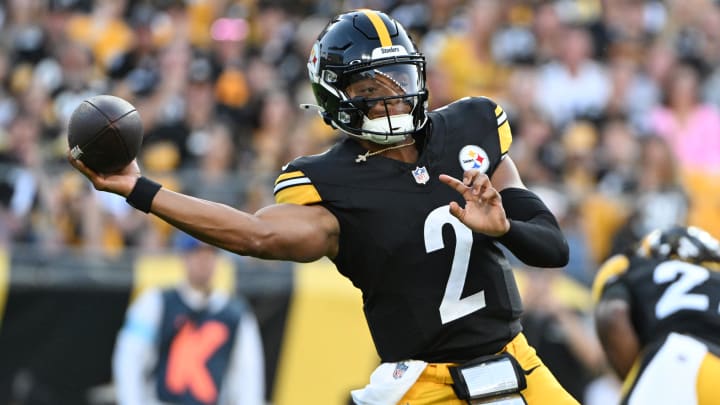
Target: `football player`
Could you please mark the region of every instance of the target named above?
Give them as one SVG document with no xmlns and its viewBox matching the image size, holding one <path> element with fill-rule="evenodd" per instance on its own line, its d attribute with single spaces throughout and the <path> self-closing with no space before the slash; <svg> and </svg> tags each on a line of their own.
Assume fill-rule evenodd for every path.
<svg viewBox="0 0 720 405">
<path fill-rule="evenodd" d="M 593 295 L 596 302 L 596 325 L 598 334 L 610 364 L 624 381 L 622 404 L 720 404 L 717 383 L 720 379 L 720 275 L 720 243 L 700 228 L 676 226 L 665 230 L 654 230 L 642 239 L 636 250 L 609 258 L 598 271 L 593 287 Z"/>
<path fill-rule="evenodd" d="M 123 195 L 133 207 L 154 214 L 186 232 L 229 251 L 261 258 L 310 262 L 326 256 L 363 294 L 365 315 L 382 364 L 373 374 L 367 387 L 352 392 L 356 404 L 462 404 L 472 400 L 510 404 L 573 404 L 578 403 L 563 389 L 524 338 L 519 318 L 522 308 L 512 271 L 498 244 L 502 244 L 525 263 L 539 267 L 562 267 L 568 262 L 568 245 L 553 215 L 537 196 L 526 189 L 508 152 L 513 137 L 505 111 L 492 100 L 481 97 L 466 98 L 428 113 L 424 59 L 402 25 L 382 12 L 363 9 L 335 16 L 319 35 L 308 58 L 308 71 L 318 110 L 325 122 L 349 135 L 323 154 L 298 158 L 286 165 L 274 184 L 275 203 L 253 214 L 171 191 L 142 176 L 135 162 L 116 175 L 102 177 L 71 158 L 71 163 L 91 180 L 95 188 Z"/>
</svg>

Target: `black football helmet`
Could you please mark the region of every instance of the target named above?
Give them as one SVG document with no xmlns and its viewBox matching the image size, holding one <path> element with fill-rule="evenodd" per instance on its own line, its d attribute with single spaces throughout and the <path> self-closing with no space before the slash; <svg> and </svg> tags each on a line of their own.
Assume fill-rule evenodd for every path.
<svg viewBox="0 0 720 405">
<path fill-rule="evenodd" d="M 663 259 L 677 259 L 693 263 L 714 262 L 720 262 L 720 242 L 707 232 L 699 228 L 691 226 L 687 227 L 681 226 L 675 226 L 665 229 L 656 229 L 647 234 L 640 242 L 636 252 L 639 256 L 643 257 Z"/>
<path fill-rule="evenodd" d="M 380 144 L 389 144 L 402 141 L 408 135 L 421 129 L 427 121 L 426 113 L 428 94 L 425 81 L 425 59 L 401 24 L 384 13 L 365 9 L 345 13 L 334 17 L 320 34 L 311 51 L 307 65 L 313 91 L 320 108 L 320 113 L 326 123 L 350 135 Z M 349 91 L 351 85 L 355 90 Z"/>
</svg>

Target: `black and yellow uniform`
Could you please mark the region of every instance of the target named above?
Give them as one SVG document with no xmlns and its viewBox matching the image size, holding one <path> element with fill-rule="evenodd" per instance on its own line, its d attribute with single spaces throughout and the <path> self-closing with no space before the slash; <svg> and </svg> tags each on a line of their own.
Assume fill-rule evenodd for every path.
<svg viewBox="0 0 720 405">
<path fill-rule="evenodd" d="M 321 204 L 336 216 L 341 226 L 339 252 L 334 261 L 339 271 L 363 291 L 364 309 L 376 347 L 383 361 L 397 361 L 410 358 L 434 362 L 463 361 L 485 354 L 497 352 L 522 330 L 519 321 L 521 306 L 516 284 L 508 264 L 493 238 L 472 232 L 449 213 L 448 202 L 462 202 L 460 195 L 437 179 L 438 174 L 443 173 L 462 178 L 461 149 L 472 144 L 485 156 L 476 156 L 491 175 L 507 151 L 512 139 L 503 110 L 487 98 L 466 98 L 429 114 L 431 124 L 416 140 L 422 147 L 418 162 L 410 164 L 378 156 L 356 163 L 356 157 L 366 151 L 355 141 L 347 138 L 322 155 L 300 158 L 290 163 L 276 181 L 275 195 L 278 203 Z M 413 171 L 427 170 L 427 177 L 417 181 Z M 473 117 L 472 126 L 466 117 Z"/>
<path fill-rule="evenodd" d="M 632 325 L 637 335 L 642 352 L 625 380 L 623 403 L 686 404 L 711 404 L 720 403 L 720 397 L 714 385 L 720 376 L 720 282 L 720 272 L 714 271 L 708 266 L 675 259 L 617 255 L 606 262 L 598 272 L 593 287 L 595 301 L 614 299 L 625 300 L 629 305 Z"/>
<path fill-rule="evenodd" d="M 450 212 L 450 202 L 465 205 L 465 198 L 438 178 L 441 173 L 460 179 L 470 169 L 493 177 L 509 149 L 513 137 L 504 110 L 486 97 L 465 98 L 429 113 L 426 109 L 429 94 L 425 82 L 425 59 L 401 24 L 384 13 L 363 8 L 333 17 L 312 47 L 307 66 L 317 110 L 325 122 L 351 136 L 320 155 L 299 158 L 288 164 L 275 183 L 275 202 L 322 206 L 334 215 L 339 225 L 337 253 L 332 259 L 340 272 L 362 291 L 365 314 L 375 346 L 383 362 L 372 375 L 368 386 L 351 394 L 357 403 L 418 405 L 462 403 L 451 382 L 448 366 L 504 351 L 513 355 L 528 374 L 527 388 L 521 391 L 528 403 L 576 403 L 559 385 L 522 336 L 519 318 L 522 308 L 510 265 L 497 245 L 501 243 L 523 261 L 543 267 L 561 267 L 567 260 L 567 245 L 552 214 L 535 195 L 524 189 L 505 188 L 500 190 L 504 211 L 511 221 L 509 231 L 498 239 L 474 232 Z M 385 158 L 381 151 L 414 145 L 419 153 L 413 162 Z M 387 147 L 369 153 L 357 139 Z M 503 177 L 504 184 L 517 175 L 513 172 Z"/>
<path fill-rule="evenodd" d="M 657 341 L 671 332 L 690 334 L 720 346 L 720 272 L 710 270 L 702 266 L 678 260 L 669 260 L 619 255 L 608 261 L 601 269 L 596 278 L 596 292 L 603 297 L 623 298 L 630 303 L 632 310 L 632 319 L 642 347 Z"/>
<path fill-rule="evenodd" d="M 455 396 L 447 366 L 470 360 L 482 355 L 507 352 L 515 356 L 527 375 L 527 388 L 521 392 L 528 404 L 572 404 L 577 403 L 562 388 L 525 340 L 519 320 L 522 308 L 515 280 L 508 262 L 492 237 L 473 232 L 450 214 L 448 205 L 450 201 L 463 202 L 459 194 L 438 180 L 440 172 L 462 179 L 463 171 L 473 167 L 491 176 L 509 149 L 512 138 L 506 115 L 500 106 L 486 98 L 465 98 L 428 114 L 430 122 L 423 131 L 415 135 L 420 151 L 418 162 L 410 164 L 379 156 L 357 161 L 366 151 L 355 141 L 349 138 L 341 141 L 323 154 L 299 158 L 287 165 L 276 181 L 275 194 L 277 203 L 321 204 L 335 215 L 340 225 L 339 253 L 333 260 L 339 271 L 363 292 L 364 310 L 377 351 L 384 363 L 409 359 L 424 360 L 430 364 L 400 403 L 416 405 L 435 403 L 464 403 Z"/>
</svg>

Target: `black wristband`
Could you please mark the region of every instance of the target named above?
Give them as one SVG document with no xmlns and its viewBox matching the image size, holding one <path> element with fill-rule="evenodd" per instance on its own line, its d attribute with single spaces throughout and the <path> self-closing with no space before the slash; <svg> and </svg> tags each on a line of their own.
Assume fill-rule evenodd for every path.
<svg viewBox="0 0 720 405">
<path fill-rule="evenodd" d="M 143 176 L 138 178 L 136 183 L 132 190 L 126 199 L 126 202 L 133 207 L 146 213 L 150 212 L 152 202 L 156 194 L 158 193 L 162 186 L 159 184 Z"/>
</svg>

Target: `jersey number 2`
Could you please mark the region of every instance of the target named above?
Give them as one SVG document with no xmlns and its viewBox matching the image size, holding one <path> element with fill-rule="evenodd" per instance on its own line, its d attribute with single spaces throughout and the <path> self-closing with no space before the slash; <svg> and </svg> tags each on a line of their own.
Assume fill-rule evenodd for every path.
<svg viewBox="0 0 720 405">
<path fill-rule="evenodd" d="M 424 236 L 426 252 L 430 253 L 444 248 L 445 244 L 442 238 L 442 227 L 447 224 L 451 225 L 456 237 L 456 245 L 449 277 L 442 301 L 439 309 L 442 325 L 486 307 L 484 289 L 465 298 L 461 298 L 466 279 L 473 240 L 472 231 L 449 213 L 449 206 L 445 205 L 435 209 L 426 218 L 424 228 Z"/>
<path fill-rule="evenodd" d="M 662 319 L 678 311 L 688 309 L 686 310 L 706 311 L 709 307 L 709 297 L 703 294 L 689 293 L 692 289 L 700 285 L 710 278 L 709 271 L 702 267 L 689 263 L 677 261 L 670 261 L 663 263 L 656 267 L 653 274 L 655 284 L 661 284 L 673 281 L 660 298 L 657 303 L 655 309 L 655 314 L 658 319 Z"/>
</svg>

